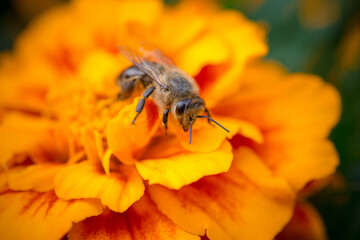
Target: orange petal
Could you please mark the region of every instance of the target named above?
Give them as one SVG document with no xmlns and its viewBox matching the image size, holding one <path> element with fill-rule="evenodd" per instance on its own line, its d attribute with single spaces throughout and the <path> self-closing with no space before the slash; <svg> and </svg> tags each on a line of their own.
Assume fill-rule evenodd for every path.
<svg viewBox="0 0 360 240">
<path fill-rule="evenodd" d="M 161 21 L 156 24 L 157 34 L 154 34 L 154 31 L 150 31 L 151 37 L 148 37 L 150 41 L 154 41 L 155 45 L 159 45 L 159 43 L 166 43 L 161 46 L 162 50 L 167 53 L 172 53 L 181 52 L 185 46 L 189 46 L 195 41 L 197 37 L 204 33 L 207 26 L 208 9 L 203 9 L 208 7 L 209 1 L 205 2 L 208 4 L 202 4 L 200 12 L 196 7 L 190 6 L 196 1 L 182 1 L 174 8 L 168 8 L 163 12 Z M 168 38 L 174 33 L 174 29 L 178 29 L 176 37 L 172 38 Z"/>
<path fill-rule="evenodd" d="M 32 61 L 21 61 L 17 58 L 14 58 L 13 54 L 1 52 L 0 63 L 1 67 L 0 72 L 0 104 L 1 106 L 11 110 L 15 109 L 38 113 L 44 110 L 46 106 L 45 99 L 46 92 L 48 88 L 49 80 L 52 78 L 48 75 L 49 69 L 44 68 L 44 66 L 34 59 L 36 54 L 32 54 Z M 19 71 L 19 63 L 21 66 L 22 71 Z M 32 45 L 27 42 L 26 45 Z M 15 55 L 21 55 L 20 53 Z"/>
<path fill-rule="evenodd" d="M 34 190 L 38 192 L 46 192 L 52 190 L 54 187 L 54 179 L 57 172 L 64 167 L 64 165 L 48 163 L 40 163 L 36 164 L 26 167 L 22 167 L 11 169 L 8 173 L 8 178 L 9 188 L 13 190 L 19 191 Z"/>
<path fill-rule="evenodd" d="M 216 121 L 229 130 L 229 133 L 224 130 L 220 127 L 213 123 L 210 125 L 206 119 L 197 119 L 193 127 L 192 136 L 192 141 L 189 145 L 189 132 L 184 132 L 181 127 L 175 126 L 171 126 L 171 128 L 176 130 L 176 134 L 182 146 L 186 149 L 190 151 L 197 152 L 207 152 L 216 151 L 226 138 L 231 138 L 238 133 L 243 136 L 252 140 L 259 143 L 263 141 L 261 132 L 253 125 L 244 121 L 241 121 L 234 118 L 219 117 L 215 116 Z"/>
<path fill-rule="evenodd" d="M 107 1 L 101 4 L 100 4 L 95 0 L 79 0 L 75 2 L 78 10 L 86 18 L 88 25 L 93 25 L 104 28 L 108 31 L 113 31 L 111 24 L 114 26 L 124 25 L 133 22 L 137 22 L 142 24 L 151 26 L 157 19 L 162 9 L 163 5 L 161 1 L 155 0 L 124 1 Z M 98 19 L 94 18 L 96 15 Z"/>
<path fill-rule="evenodd" d="M 217 150 L 209 153 L 192 153 L 190 152 L 182 153 L 162 159 L 149 159 L 136 162 L 136 167 L 144 180 L 149 180 L 149 184 L 154 184 L 158 183 L 172 189 L 179 189 L 185 185 L 192 183 L 205 176 L 212 175 L 228 171 L 230 167 L 233 158 L 231 145 L 226 140 Z"/>
<path fill-rule="evenodd" d="M 291 240 L 295 239 L 308 240 L 328 240 L 325 227 L 320 215 L 317 211 L 311 204 L 307 203 L 298 203 L 295 208 L 293 216 L 289 223 L 285 227 L 279 235 L 275 238 L 278 240 Z"/>
<path fill-rule="evenodd" d="M 288 185 L 285 180 L 274 176 L 272 173 L 252 151 L 246 148 L 241 148 L 236 152 L 232 166 L 228 172 L 213 176 L 205 177 L 197 182 L 176 191 L 168 189 L 159 185 L 155 185 L 149 186 L 150 195 L 160 210 L 178 225 L 188 232 L 199 235 L 205 235 L 205 230 L 209 239 L 272 239 L 290 219 L 292 212 L 294 200 L 294 193 Z"/>
<path fill-rule="evenodd" d="M 0 191 L 3 191 L 8 188 L 7 185 L 8 181 L 7 177 L 8 179 L 7 174 L 9 174 L 5 171 L 0 169 Z"/>
<path fill-rule="evenodd" d="M 6 163 L 16 154 L 25 152 L 30 154 L 35 152 L 37 148 L 46 138 L 51 125 L 49 121 L 42 119 L 23 114 L 15 113 L 10 113 L 2 120 L 0 128 L 0 164 L 4 167 L 6 167 Z"/>
<path fill-rule="evenodd" d="M 332 127 L 337 123 L 340 113 L 340 99 L 336 90 L 331 86 L 315 76 L 303 74 L 284 75 L 278 73 L 278 69 L 275 68 L 276 74 L 269 74 L 271 79 L 264 78 L 264 84 L 255 85 L 247 84 L 248 88 L 227 101 L 223 102 L 222 106 L 213 110 L 218 114 L 227 114 L 252 123 L 262 131 L 264 138 L 263 144 L 253 146 L 255 150 L 278 175 L 286 177 L 295 190 L 299 190 L 310 180 L 323 178 L 334 172 L 338 162 L 338 156 L 332 143 L 326 140 Z M 251 82 L 257 74 L 252 74 L 245 80 Z M 258 64 L 257 71 L 262 73 L 263 65 Z M 272 77 L 277 74 L 279 77 L 277 82 Z M 269 86 L 268 81 L 274 83 Z"/>
<path fill-rule="evenodd" d="M 147 100 L 144 110 L 137 119 L 135 125 L 131 124 L 136 114 L 136 107 L 140 99 L 140 97 L 135 98 L 133 103 L 127 106 L 119 112 L 118 116 L 111 120 L 108 124 L 106 132 L 110 149 L 117 158 L 122 162 L 126 164 L 133 164 L 136 158 L 136 153 L 140 152 L 149 142 L 151 138 L 155 133 L 159 126 L 158 110 L 154 102 L 150 99 Z"/>
<path fill-rule="evenodd" d="M 100 214 L 103 210 L 100 202 L 93 199 L 70 201 L 65 201 L 57 198 L 53 191 L 45 193 L 29 192 L 14 192 L 8 191 L 0 194 L 0 234 L 2 239 L 37 239 L 41 240 L 60 239 L 69 231 L 73 223 L 79 222 L 88 217 Z"/>
<path fill-rule="evenodd" d="M 333 143 L 327 140 L 323 141 L 319 140 L 312 140 L 302 144 L 302 146 L 298 145 L 286 151 L 291 157 L 288 162 L 279 165 L 276 171 L 276 173 L 287 178 L 292 186 L 297 190 L 302 189 L 310 180 L 314 180 L 321 179 L 334 173 L 339 163 L 339 159 L 337 151 Z"/>
<path fill-rule="evenodd" d="M 108 210 L 99 216 L 89 218 L 75 225 L 71 230 L 68 236 L 70 240 L 83 239 L 117 239 L 128 240 L 137 239 L 148 240 L 152 239 L 161 240 L 195 240 L 200 238 L 184 231 L 177 226 L 169 219 L 165 215 L 161 213 L 147 195 L 145 195 L 137 202 L 125 212 L 121 214 Z"/>
<path fill-rule="evenodd" d="M 70 166 L 63 169 L 55 176 L 55 190 L 57 195 L 62 199 L 68 200 L 72 199 L 93 198 L 99 198 L 104 205 L 108 206 L 112 211 L 123 212 L 143 195 L 144 191 L 144 186 L 141 178 L 134 167 L 122 165 L 117 168 L 116 171 L 112 171 L 109 177 L 105 174 L 101 166 L 95 165 L 88 161 Z"/>
</svg>

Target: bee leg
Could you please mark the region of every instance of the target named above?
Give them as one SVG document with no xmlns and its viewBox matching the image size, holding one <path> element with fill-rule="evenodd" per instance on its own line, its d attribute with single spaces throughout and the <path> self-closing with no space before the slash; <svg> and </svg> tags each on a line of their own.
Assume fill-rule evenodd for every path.
<svg viewBox="0 0 360 240">
<path fill-rule="evenodd" d="M 145 103 L 146 99 L 150 96 L 155 88 L 153 85 L 152 87 L 148 88 L 143 94 L 143 98 L 141 98 L 137 105 L 136 110 L 137 113 L 135 117 L 132 122 L 132 124 L 135 124 L 135 122 L 137 118 L 141 113 L 145 105 Z"/>
<path fill-rule="evenodd" d="M 211 118 L 211 116 L 210 111 L 206 108 L 205 107 L 205 112 L 209 118 Z M 208 118 L 208 123 L 211 125 L 213 125 L 210 119 L 209 120 Z"/>
<path fill-rule="evenodd" d="M 167 134 L 168 125 L 167 127 L 168 120 L 168 116 L 170 109 L 168 108 L 166 108 L 163 114 L 162 119 L 162 124 L 164 125 L 165 131 L 166 136 Z"/>
</svg>

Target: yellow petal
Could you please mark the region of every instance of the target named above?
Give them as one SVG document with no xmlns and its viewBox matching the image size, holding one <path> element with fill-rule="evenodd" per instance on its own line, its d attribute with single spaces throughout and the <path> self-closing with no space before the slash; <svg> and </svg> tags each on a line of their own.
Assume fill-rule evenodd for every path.
<svg viewBox="0 0 360 240">
<path fill-rule="evenodd" d="M 107 176 L 108 175 L 109 177 L 110 173 L 110 160 L 112 153 L 110 150 L 111 149 L 107 149 L 102 160 L 102 165 L 104 170 Z"/>
<path fill-rule="evenodd" d="M 229 50 L 224 42 L 214 33 L 207 33 L 202 36 L 191 43 L 188 47 L 177 54 L 175 59 L 178 67 L 182 69 L 192 76 L 196 76 L 205 65 L 211 65 L 220 64 L 224 62 L 230 57 Z"/>
<path fill-rule="evenodd" d="M 97 146 L 95 138 L 97 132 L 90 129 L 83 129 L 83 131 L 81 133 L 81 142 L 84 147 L 84 148 L 87 158 L 95 164 L 99 162 L 102 156 L 99 156 L 97 149 Z"/>
<path fill-rule="evenodd" d="M 57 172 L 64 167 L 64 165 L 48 163 L 40 163 L 36 164 L 26 167 L 22 167 L 11 169 L 8 173 L 8 180 L 9 188 L 13 190 L 20 191 L 33 190 L 39 192 L 46 192 L 52 190 L 54 187 L 54 179 Z"/>
<path fill-rule="evenodd" d="M 86 87 L 90 87 L 95 93 L 106 95 L 116 95 L 119 90 L 115 85 L 115 80 L 118 75 L 128 64 L 124 58 L 122 63 L 119 59 L 121 56 L 108 52 L 103 49 L 99 49 L 89 53 L 81 64 L 79 71 L 80 79 L 82 79 L 83 83 Z"/>
<path fill-rule="evenodd" d="M 158 111 L 157 106 L 153 103 L 151 99 L 147 100 L 144 110 L 137 119 L 135 125 L 131 124 L 136 114 L 136 107 L 140 99 L 140 97 L 134 99 L 134 102 L 121 110 L 117 116 L 108 123 L 106 133 L 110 150 L 111 150 L 116 157 L 122 162 L 126 164 L 133 164 L 136 158 L 136 153 L 139 153 L 149 142 L 151 138 L 155 133 L 159 126 L 160 122 L 158 116 Z"/>
<path fill-rule="evenodd" d="M 208 107 L 212 107 L 222 99 L 227 96 L 237 92 L 241 84 L 240 77 L 246 63 L 253 58 L 265 55 L 267 51 L 264 29 L 259 25 L 249 21 L 237 11 L 219 11 L 214 5 L 208 1 L 187 1 L 187 2 L 165 12 L 164 16 L 155 33 L 152 31 L 148 37 L 154 44 L 161 47 L 163 51 L 172 57 L 179 67 L 194 77 L 200 86 L 202 96 L 205 100 Z M 168 36 L 172 35 L 174 29 L 178 29 L 176 37 L 170 39 Z"/>
<path fill-rule="evenodd" d="M 228 171 L 230 167 L 233 158 L 231 146 L 226 140 L 217 150 L 209 153 L 192 153 L 190 152 L 182 153 L 161 159 L 149 159 L 136 162 L 136 167 L 144 180 L 149 180 L 149 184 L 157 184 L 157 183 L 172 189 L 179 189 L 185 185 L 192 183 L 205 176 L 212 175 Z"/>
<path fill-rule="evenodd" d="M 70 229 L 72 224 L 80 221 L 88 217 L 98 215 L 103 211 L 102 206 L 99 201 L 93 199 L 69 201 L 59 200 L 53 191 L 44 193 L 30 192 L 15 192 L 7 191 L 0 194 L 0 234 L 2 239 L 36 239 L 40 240 L 61 239 Z"/>
<path fill-rule="evenodd" d="M 293 216 L 289 223 L 285 227 L 282 231 L 276 238 L 278 240 L 290 240 L 294 239 L 311 240 L 327 240 L 328 238 L 326 232 L 325 226 L 322 220 L 320 215 L 317 211 L 311 204 L 307 203 L 298 203 L 295 208 Z"/>
<path fill-rule="evenodd" d="M 134 167 L 122 165 L 112 172 L 107 176 L 100 165 L 95 165 L 88 161 L 84 162 L 67 167 L 58 172 L 55 178 L 55 190 L 57 195 L 62 199 L 68 200 L 72 199 L 93 198 L 98 198 L 101 200 L 102 204 L 107 206 L 112 210 L 118 212 L 123 212 L 143 195 L 144 191 L 144 186 L 141 178 Z"/>
<path fill-rule="evenodd" d="M 294 202 L 294 193 L 288 185 L 285 180 L 274 176 L 272 173 L 251 150 L 244 148 L 240 148 L 235 155 L 234 160 L 229 172 L 207 177 L 176 191 L 168 189 L 159 185 L 155 185 L 149 186 L 150 195 L 160 210 L 178 225 L 188 232 L 199 235 L 205 235 L 205 230 L 209 239 L 273 239 L 276 235 L 289 220 L 291 216 Z"/>
<path fill-rule="evenodd" d="M 184 132 L 181 127 L 177 126 L 169 126 L 176 130 L 176 134 L 182 146 L 186 149 L 190 151 L 197 152 L 207 152 L 216 151 L 223 142 L 225 138 L 232 138 L 235 134 L 239 134 L 254 141 L 259 143 L 263 141 L 261 132 L 253 125 L 244 121 L 238 120 L 234 118 L 220 117 L 217 116 L 213 117 L 216 121 L 229 130 L 229 133 L 214 123 L 210 125 L 206 119 L 200 119 L 199 117 L 193 127 L 192 136 L 192 141 L 189 145 L 189 132 Z"/>
<path fill-rule="evenodd" d="M 263 78 L 265 83 L 257 85 L 251 84 L 237 95 L 223 102 L 221 107 L 214 109 L 214 113 L 228 115 L 250 122 L 260 129 L 264 137 L 264 142 L 260 145 L 253 144 L 254 148 L 276 174 L 286 177 L 295 190 L 299 190 L 309 181 L 323 178 L 334 172 L 338 162 L 338 156 L 332 143 L 326 140 L 333 126 L 337 123 L 340 113 L 340 99 L 336 90 L 316 76 L 303 74 L 294 74 L 290 75 L 278 74 L 278 69 L 274 69 L 277 74 L 269 74 L 270 78 Z M 255 73 L 245 80 L 250 82 L 256 78 Z M 260 63 L 257 67 L 258 72 L 262 72 L 263 67 Z M 277 81 L 272 78 L 276 75 L 278 76 Z M 268 81 L 274 83 L 269 85 Z"/>
<path fill-rule="evenodd" d="M 135 239 L 150 240 L 154 239 L 159 240 L 197 240 L 201 239 L 197 236 L 192 235 L 182 230 L 156 208 L 155 204 L 146 195 L 137 202 L 125 212 L 121 214 L 106 209 L 103 214 L 99 216 L 89 218 L 79 223 L 74 225 L 69 234 L 69 239 L 73 240 L 82 239 L 91 239 L 95 240 L 106 239 L 114 239 L 131 240 Z"/>
<path fill-rule="evenodd" d="M 237 11 L 224 11 L 212 17 L 211 28 L 217 35 L 222 37 L 222 38 L 231 50 L 232 55 L 231 61 L 224 67 L 212 66 L 210 64 L 210 68 L 214 67 L 216 71 L 220 72 L 215 80 L 210 84 L 204 84 L 202 91 L 202 96 L 205 100 L 208 107 L 211 108 L 222 99 L 228 96 L 238 92 L 239 88 L 242 83 L 240 77 L 244 69 L 247 62 L 251 59 L 265 55 L 268 49 L 265 40 L 265 33 L 263 28 L 257 24 L 249 21 Z M 201 77 L 201 73 L 196 79 L 200 82 L 208 81 L 206 74 Z"/>
</svg>

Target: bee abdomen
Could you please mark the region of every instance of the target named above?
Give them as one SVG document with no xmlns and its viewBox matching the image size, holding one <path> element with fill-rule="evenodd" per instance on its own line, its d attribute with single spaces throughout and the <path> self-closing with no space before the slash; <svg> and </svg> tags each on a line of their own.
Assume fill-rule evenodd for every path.
<svg viewBox="0 0 360 240">
<path fill-rule="evenodd" d="M 134 91 L 135 87 L 139 82 L 146 88 L 152 83 L 152 81 L 142 70 L 137 67 L 133 65 L 133 66 L 130 67 L 126 69 L 118 76 L 116 80 L 116 84 L 120 87 L 121 90 L 119 94 L 119 98 L 121 99 L 125 99 L 131 96 L 132 92 Z"/>
</svg>

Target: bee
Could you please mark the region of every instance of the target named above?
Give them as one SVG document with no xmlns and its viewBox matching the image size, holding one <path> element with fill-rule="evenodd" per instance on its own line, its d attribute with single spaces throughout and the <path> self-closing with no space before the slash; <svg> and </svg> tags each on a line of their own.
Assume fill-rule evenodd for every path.
<svg viewBox="0 0 360 240">
<path fill-rule="evenodd" d="M 136 52 L 126 47 L 118 47 L 120 53 L 134 64 L 122 71 L 116 81 L 121 90 L 117 97 L 120 100 L 130 97 L 137 84 L 141 84 L 145 90 L 136 108 L 136 115 L 132 122 L 133 125 L 144 108 L 146 100 L 151 96 L 158 107 L 163 112 L 162 119 L 162 123 L 167 133 L 168 124 L 168 118 L 170 111 L 177 121 L 185 132 L 190 131 L 190 137 L 189 144 L 191 144 L 192 134 L 192 126 L 198 118 L 206 118 L 211 125 L 211 121 L 216 124 L 226 131 L 229 132 L 226 128 L 211 118 L 210 113 L 204 101 L 199 95 L 199 89 L 194 79 L 176 66 L 171 59 L 164 55 L 159 49 L 147 50 L 141 47 L 140 52 Z M 206 113 L 206 115 L 201 114 Z"/>
</svg>

